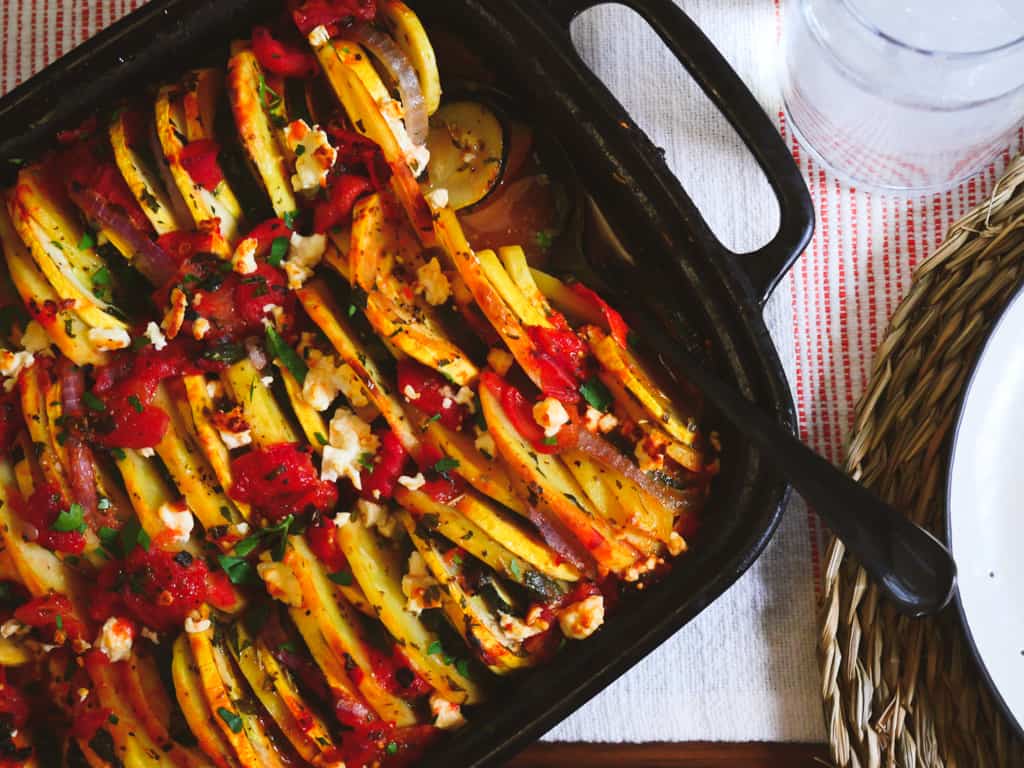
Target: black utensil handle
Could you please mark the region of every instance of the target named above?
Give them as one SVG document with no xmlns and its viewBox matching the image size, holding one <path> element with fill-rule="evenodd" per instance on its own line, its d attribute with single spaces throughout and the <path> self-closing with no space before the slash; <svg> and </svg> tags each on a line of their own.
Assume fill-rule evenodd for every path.
<svg viewBox="0 0 1024 768">
<path fill-rule="evenodd" d="M 778 131 L 744 83 L 698 26 L 671 0 L 614 0 L 639 14 L 649 24 L 737 132 L 764 172 L 778 201 L 780 210 L 780 226 L 772 240 L 760 249 L 749 254 L 736 254 L 719 242 L 722 251 L 732 257 L 747 276 L 755 298 L 763 305 L 774 288 L 809 242 L 814 230 L 814 211 L 806 184 Z M 586 10 L 604 4 L 608 0 L 549 0 L 549 7 L 558 21 L 568 28 L 573 19 Z"/>
</svg>

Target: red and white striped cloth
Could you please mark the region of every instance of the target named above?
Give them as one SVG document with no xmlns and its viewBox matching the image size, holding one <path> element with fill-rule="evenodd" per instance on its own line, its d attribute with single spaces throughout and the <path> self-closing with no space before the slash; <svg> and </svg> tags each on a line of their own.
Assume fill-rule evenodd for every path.
<svg viewBox="0 0 1024 768">
<path fill-rule="evenodd" d="M 906 199 L 868 194 L 848 188 L 811 160 L 788 132 L 777 80 L 783 15 L 782 0 L 686 0 L 680 3 L 717 45 L 777 122 L 808 182 L 818 215 L 817 236 L 768 305 L 766 317 L 793 386 L 803 440 L 839 464 L 858 398 L 867 383 L 873 353 L 918 264 L 936 250 L 948 226 L 991 193 L 1009 153 L 972 180 L 943 194 Z M 815 648 L 817 634 L 816 595 L 820 587 L 821 526 L 797 498 L 765 555 L 730 591 L 669 642 L 549 735 L 552 739 L 606 741 L 757 740 L 810 741 L 824 739 Z M 591 11 L 577 22 L 572 35 L 582 54 L 659 145 L 720 239 L 735 250 L 752 250 L 772 237 L 778 212 L 766 182 L 730 129 L 642 21 L 622 7 L 606 6 Z M 83 40 L 140 5 L 143 0 L 0 0 L 0 92 L 4 93 Z M 1024 132 L 1013 151 L 1024 148 Z"/>
</svg>

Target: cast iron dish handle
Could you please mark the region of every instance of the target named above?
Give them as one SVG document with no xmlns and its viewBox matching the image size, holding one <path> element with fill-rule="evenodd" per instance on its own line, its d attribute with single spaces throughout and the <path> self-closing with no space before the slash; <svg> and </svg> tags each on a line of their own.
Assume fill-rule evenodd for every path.
<svg viewBox="0 0 1024 768">
<path fill-rule="evenodd" d="M 814 227 L 814 211 L 806 185 L 790 153 L 774 125 L 739 77 L 699 27 L 671 0 L 613 0 L 637 12 L 659 36 L 736 131 L 763 170 L 778 200 L 780 211 L 780 227 L 773 239 L 757 251 L 746 254 L 736 254 L 720 243 L 721 250 L 731 256 L 747 276 L 756 299 L 763 305 L 777 284 L 810 240 Z M 550 10 L 567 29 L 574 18 L 590 8 L 604 4 L 608 0 L 549 0 Z"/>
</svg>

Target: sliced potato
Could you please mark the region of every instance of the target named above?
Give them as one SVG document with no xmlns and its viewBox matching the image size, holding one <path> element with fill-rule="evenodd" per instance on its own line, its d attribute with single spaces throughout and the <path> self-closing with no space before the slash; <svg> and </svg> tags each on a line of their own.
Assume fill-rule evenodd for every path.
<svg viewBox="0 0 1024 768">
<path fill-rule="evenodd" d="M 476 253 L 485 277 L 494 287 L 513 311 L 525 325 L 531 326 L 552 327 L 546 315 L 537 308 L 527 297 L 507 272 L 495 253 L 490 250 L 484 250 Z"/>
<path fill-rule="evenodd" d="M 279 373 L 282 377 L 292 410 L 309 444 L 319 455 L 329 433 L 329 429 L 320 413 L 310 406 L 302 394 L 302 388 L 289 369 L 278 360 L 274 360 Z"/>
<path fill-rule="evenodd" d="M 96 295 L 93 289 L 93 277 L 107 267 L 93 248 L 80 248 L 84 231 L 78 223 L 77 215 L 45 180 L 41 170 L 30 166 L 19 173 L 17 184 L 8 199 L 8 210 L 15 230 L 29 250 L 35 262 L 61 300 L 73 302 L 74 309 L 91 328 L 127 330 L 127 325 L 119 318 L 117 309 Z"/>
<path fill-rule="evenodd" d="M 542 295 L 559 311 L 568 316 L 570 320 L 597 325 L 603 324 L 604 319 L 599 309 L 574 292 L 563 282 L 554 276 L 534 268 L 529 268 L 529 272 Z"/>
<path fill-rule="evenodd" d="M 504 465 L 493 457 L 489 459 L 475 446 L 474 441 L 464 434 L 451 429 L 436 420 L 425 422 L 423 426 L 425 439 L 443 454 L 457 461 L 459 465 L 453 470 L 480 492 L 525 517 L 527 511 L 524 501 L 516 492 L 512 481 Z"/>
<path fill-rule="evenodd" d="M 227 526 L 240 522 L 241 518 L 218 483 L 216 476 L 190 434 L 173 402 L 167 392 L 165 385 L 160 385 L 153 403 L 169 414 L 171 422 L 162 439 L 155 447 L 156 452 L 163 462 L 179 491 L 185 498 L 189 507 L 205 529 Z M 237 537 L 227 535 L 216 539 L 215 543 L 223 549 L 230 549 Z"/>
<path fill-rule="evenodd" d="M 109 136 L 116 164 L 136 200 L 159 236 L 186 227 L 186 222 L 179 218 L 173 198 L 167 193 L 158 169 L 150 168 L 140 148 L 132 146 L 128 123 L 131 118 L 130 110 L 125 109 L 119 112 L 110 123 Z"/>
<path fill-rule="evenodd" d="M 280 217 L 297 211 L 297 203 L 292 188 L 286 160 L 277 139 L 266 108 L 260 85 L 266 82 L 260 64 L 251 50 L 241 50 L 232 56 L 228 63 L 227 85 L 229 98 L 242 143 L 256 168 L 271 201 L 275 213 Z"/>
<path fill-rule="evenodd" d="M 373 672 L 373 663 L 360 634 L 359 617 L 344 601 L 338 601 L 326 571 L 301 536 L 289 537 L 289 545 L 284 561 L 294 574 L 300 585 L 305 609 L 318 616 L 322 634 L 327 645 L 339 660 L 351 660 L 362 673 L 354 677 L 358 688 L 370 705 L 382 719 L 403 726 L 416 724 L 416 714 L 408 703 L 390 692 L 380 684 Z"/>
<path fill-rule="evenodd" d="M 349 270 L 352 281 L 368 293 L 378 287 L 379 278 L 390 276 L 397 269 L 406 277 L 424 263 L 421 255 L 422 249 L 409 227 L 408 221 L 391 195 L 384 193 L 375 193 L 359 200 L 353 210 L 349 255 Z"/>
<path fill-rule="evenodd" d="M 499 247 L 498 254 L 506 272 L 530 304 L 546 319 L 551 315 L 552 309 L 546 298 L 538 286 L 531 271 L 523 249 L 518 246 Z"/>
<path fill-rule="evenodd" d="M 351 122 L 362 133 L 379 145 L 392 171 L 391 187 L 402 204 L 422 245 L 429 247 L 434 244 L 435 238 L 431 222 L 431 211 L 409 166 L 407 151 L 395 136 L 404 131 L 399 122 L 389 123 L 381 112 L 380 105 L 372 94 L 374 83 L 368 86 L 361 77 L 369 77 L 373 67 L 356 68 L 369 61 L 366 53 L 354 43 L 338 40 L 311 39 L 314 50 L 336 95 L 343 105 Z M 411 145 L 406 134 L 405 142 Z"/>
<path fill-rule="evenodd" d="M 419 455 L 420 439 L 407 417 L 400 401 L 393 395 L 374 362 L 366 353 L 364 348 L 342 317 L 325 284 L 319 280 L 313 280 L 298 290 L 296 294 L 309 316 L 328 338 L 342 360 L 350 366 L 362 384 L 364 393 L 368 400 L 376 406 L 398 438 L 407 452 L 414 456 Z"/>
<path fill-rule="evenodd" d="M 531 661 L 525 654 L 521 656 L 511 648 L 497 621 L 491 614 L 485 602 L 480 596 L 469 594 L 460 583 L 458 569 L 435 544 L 417 534 L 417 525 L 410 514 L 403 511 L 400 517 L 414 545 L 424 559 L 431 573 L 445 591 L 442 607 L 451 625 L 486 666 L 497 674 L 505 674 L 530 665 Z"/>
<path fill-rule="evenodd" d="M 107 360 L 107 354 L 96 349 L 88 339 L 89 327 L 75 310 L 61 307 L 62 298 L 54 290 L 15 231 L 6 205 L 0 202 L 0 248 L 6 261 L 11 280 L 28 311 L 46 331 L 49 337 L 65 355 L 77 365 L 103 365 Z"/>
<path fill-rule="evenodd" d="M 499 453 L 514 473 L 536 493 L 539 503 L 546 505 L 576 537 L 605 570 L 620 574 L 634 563 L 638 554 L 631 546 L 619 540 L 609 523 L 598 516 L 572 476 L 556 457 L 538 453 L 517 432 L 497 398 L 485 384 L 480 387 L 481 402 L 488 427 Z"/>
<path fill-rule="evenodd" d="M 693 422 L 692 418 L 681 413 L 674 403 L 660 390 L 630 351 L 622 347 L 610 336 L 596 326 L 588 325 L 582 330 L 597 360 L 606 371 L 620 382 L 647 410 L 663 427 L 668 433 L 685 444 L 693 446 L 697 434 L 691 428 Z"/>
<path fill-rule="evenodd" d="M 224 384 L 234 400 L 241 408 L 251 431 L 254 443 L 259 447 L 266 447 L 272 444 L 298 442 L 298 436 L 267 385 L 262 382 L 262 375 L 249 359 L 243 359 L 227 368 L 221 375 Z"/>
<path fill-rule="evenodd" d="M 198 104 L 198 99 L 207 94 L 210 90 L 188 90 L 195 100 L 193 120 L 189 123 L 184 106 L 184 90 L 179 86 L 165 86 L 159 91 L 155 106 L 155 123 L 160 146 L 176 186 L 196 224 L 216 219 L 220 221 L 219 229 L 224 238 L 233 243 L 240 230 L 241 206 L 225 180 L 221 181 L 212 193 L 193 180 L 180 161 L 181 153 L 190 139 L 186 132 L 191 124 L 194 136 L 198 128 L 197 116 L 207 111 Z M 213 139 L 212 134 L 202 137 Z"/>
<path fill-rule="evenodd" d="M 355 577 L 387 629 L 399 644 L 414 670 L 449 700 L 458 703 L 476 703 L 482 699 L 482 691 L 476 682 L 461 674 L 455 667 L 445 664 L 439 654 L 430 654 L 429 649 L 439 638 L 428 630 L 419 618 L 406 610 L 406 598 L 401 587 L 402 570 L 394 555 L 383 546 L 374 532 L 358 522 L 352 522 L 340 528 L 338 537 Z"/>
<path fill-rule="evenodd" d="M 132 449 L 123 449 L 122 456 L 115 459 L 137 517 L 142 528 L 152 540 L 166 532 L 167 528 L 159 513 L 161 506 L 173 502 L 177 495 L 168 486 L 162 475 L 149 459 Z"/>
<path fill-rule="evenodd" d="M 506 344 L 520 366 L 535 384 L 540 385 L 540 373 L 532 344 L 524 326 L 514 312 L 508 308 L 501 294 L 488 279 L 477 255 L 470 246 L 455 214 L 449 207 L 438 212 L 435 222 L 435 228 L 438 241 L 454 264 L 481 311 Z"/>
<path fill-rule="evenodd" d="M 318 619 L 312 612 L 300 607 L 289 607 L 289 614 L 312 657 L 323 674 L 325 681 L 333 696 L 337 698 L 363 703 L 363 698 L 349 677 L 344 663 L 336 657 L 327 644 L 320 629 Z"/>
<path fill-rule="evenodd" d="M 223 733 L 216 717 L 207 702 L 204 694 L 202 681 L 199 675 L 199 668 L 193 656 L 187 635 L 182 633 L 174 641 L 171 671 L 177 699 L 190 730 L 196 737 L 200 748 L 218 768 L 238 768 L 239 764 L 230 743 Z"/>
<path fill-rule="evenodd" d="M 441 83 L 435 53 L 425 29 L 416 14 L 404 3 L 397 0 L 384 0 L 379 7 L 379 18 L 408 57 L 415 67 L 423 94 L 428 114 L 432 114 L 440 107 L 441 93 Z"/>
</svg>

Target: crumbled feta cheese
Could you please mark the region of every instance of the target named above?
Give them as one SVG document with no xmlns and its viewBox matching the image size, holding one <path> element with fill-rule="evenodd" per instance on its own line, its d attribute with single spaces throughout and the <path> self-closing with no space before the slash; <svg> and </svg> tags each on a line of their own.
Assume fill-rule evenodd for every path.
<svg viewBox="0 0 1024 768">
<path fill-rule="evenodd" d="M 271 597 L 292 607 L 299 608 L 303 607 L 303 600 L 300 585 L 296 577 L 290 568 L 282 562 L 262 562 L 257 565 L 257 572 L 265 584 Z"/>
<path fill-rule="evenodd" d="M 491 435 L 486 431 L 482 431 L 476 438 L 474 442 L 475 447 L 489 459 L 493 459 L 496 455 L 496 445 Z"/>
<path fill-rule="evenodd" d="M 327 29 L 324 25 L 317 25 L 308 35 L 309 44 L 314 48 L 319 48 L 330 42 L 330 35 Z"/>
<path fill-rule="evenodd" d="M 261 383 L 265 387 L 269 387 L 273 384 L 274 380 L 273 376 L 268 375 L 260 378 Z"/>
<path fill-rule="evenodd" d="M 100 351 L 114 351 L 127 348 L 131 343 L 131 339 L 127 331 L 122 328 L 105 329 L 101 328 L 93 328 L 88 331 L 87 337 L 90 343 Z"/>
<path fill-rule="evenodd" d="M 160 640 L 159 636 L 156 632 L 151 629 L 147 627 L 142 627 L 140 634 L 144 638 L 148 640 L 154 644 L 159 644 Z"/>
<path fill-rule="evenodd" d="M 4 387 L 4 392 L 11 392 L 14 388 L 21 372 L 34 364 L 35 360 L 33 353 L 26 351 L 12 352 L 8 350 L 0 350 L 0 375 L 5 376 Z"/>
<path fill-rule="evenodd" d="M 430 158 L 430 153 L 425 144 L 418 146 L 413 143 L 406 130 L 402 118 L 404 113 L 400 102 L 392 99 L 378 102 L 378 107 L 400 147 L 407 165 L 416 177 L 420 176 L 427 168 Z"/>
<path fill-rule="evenodd" d="M 369 404 L 361 382 L 349 365 L 345 363 L 336 366 L 333 356 L 323 354 L 314 350 L 307 359 L 309 368 L 303 386 L 303 399 L 314 409 L 321 412 L 327 409 L 340 393 L 356 408 Z"/>
<path fill-rule="evenodd" d="M 50 350 L 51 341 L 45 329 L 36 321 L 32 319 L 27 326 L 20 339 L 20 345 L 25 351 L 37 354 Z"/>
<path fill-rule="evenodd" d="M 359 457 L 364 453 L 375 454 L 379 446 L 379 438 L 373 434 L 370 426 L 353 412 L 345 408 L 338 408 L 330 424 L 330 433 L 328 444 L 322 447 L 321 480 L 336 482 L 341 477 L 348 477 L 357 490 L 362 490 L 360 474 Z"/>
<path fill-rule="evenodd" d="M 422 292 L 428 304 L 432 306 L 438 306 L 447 302 L 451 294 L 450 283 L 441 268 L 439 260 L 435 257 L 417 269 L 417 293 Z"/>
<path fill-rule="evenodd" d="M 505 376 L 515 362 L 514 357 L 506 350 L 499 348 L 491 348 L 488 353 L 487 358 L 488 365 L 500 376 Z"/>
<path fill-rule="evenodd" d="M 545 436 L 549 438 L 556 436 L 564 425 L 569 422 L 570 418 L 563 404 L 555 398 L 547 397 L 534 405 L 532 413 L 535 421 L 539 426 L 543 427 Z"/>
<path fill-rule="evenodd" d="M 442 209 L 448 206 L 449 202 L 449 194 L 447 189 L 441 188 L 437 188 L 425 196 L 427 200 L 434 209 Z"/>
<path fill-rule="evenodd" d="M 331 145 L 325 132 L 317 126 L 311 128 L 304 120 L 297 120 L 290 124 L 285 131 L 287 144 L 296 156 L 295 165 L 296 172 L 291 178 L 292 187 L 297 192 L 313 192 L 326 186 L 329 173 L 336 162 L 338 155 L 337 150 Z"/>
<path fill-rule="evenodd" d="M 186 617 L 184 624 L 185 631 L 190 634 L 197 634 L 205 632 L 211 628 L 211 621 L 207 618 L 198 618 L 198 613 L 194 611 L 193 615 Z"/>
<path fill-rule="evenodd" d="M 288 257 L 282 264 L 288 279 L 289 288 L 297 291 L 313 275 L 313 271 L 320 262 L 327 248 L 327 237 L 321 233 L 306 237 L 293 232 L 290 241 L 290 247 Z"/>
<path fill-rule="evenodd" d="M 223 384 L 218 378 L 213 380 L 207 381 L 206 388 L 208 397 L 214 400 L 220 399 L 225 393 Z"/>
<path fill-rule="evenodd" d="M 158 516 L 172 535 L 175 543 L 181 545 L 187 544 L 191 533 L 194 527 L 194 519 L 192 513 L 183 501 L 162 504 L 158 511 Z"/>
<path fill-rule="evenodd" d="M 406 475 L 399 476 L 397 480 L 398 484 L 411 491 L 417 491 L 427 483 L 422 471 L 411 477 Z"/>
<path fill-rule="evenodd" d="M 156 351 L 162 351 L 167 345 L 167 340 L 160 328 L 155 322 L 151 321 L 147 324 L 144 334 Z"/>
<path fill-rule="evenodd" d="M 499 625 L 504 633 L 512 640 L 520 642 L 524 641 L 549 629 L 549 623 L 541 618 L 533 623 L 525 622 L 514 616 L 500 611 L 498 611 L 499 619 Z"/>
<path fill-rule="evenodd" d="M 446 410 L 452 408 L 454 402 L 452 398 L 445 396 L 442 401 L 442 409 Z"/>
<path fill-rule="evenodd" d="M 172 339 L 176 338 L 183 324 L 188 303 L 188 299 L 184 292 L 178 288 L 174 288 L 171 292 L 170 298 L 171 306 L 168 312 L 161 323 L 161 327 L 168 339 Z"/>
<path fill-rule="evenodd" d="M 610 432 L 618 426 L 619 422 L 617 418 L 611 413 L 604 413 L 596 409 L 591 406 L 587 406 L 584 417 L 584 425 L 587 430 L 593 433 L 599 432 L 603 434 Z"/>
<path fill-rule="evenodd" d="M 470 388 L 462 385 L 455 396 L 454 401 L 461 405 L 467 406 L 472 413 L 475 409 L 475 392 Z"/>
<path fill-rule="evenodd" d="M 208 333 L 211 327 L 210 323 L 205 317 L 199 317 L 192 323 L 192 329 L 193 337 L 197 340 L 202 340 Z"/>
<path fill-rule="evenodd" d="M 111 662 L 118 662 L 126 660 L 130 657 L 136 630 L 134 624 L 128 620 L 110 616 L 105 622 L 95 643 L 96 647 L 107 656 Z"/>
<path fill-rule="evenodd" d="M 410 384 L 406 384 L 403 390 L 403 394 L 407 401 L 411 402 L 419 399 L 420 395 Z"/>
<path fill-rule="evenodd" d="M 252 437 L 250 429 L 235 432 L 222 430 L 218 431 L 223 442 L 228 449 L 232 450 L 252 444 Z"/>
<path fill-rule="evenodd" d="M 406 610 L 419 617 L 423 610 L 439 607 L 441 603 L 441 589 L 439 584 L 430 574 L 422 557 L 418 551 L 413 551 L 409 558 L 407 574 L 402 577 L 402 589 L 407 598 Z"/>
<path fill-rule="evenodd" d="M 334 517 L 332 521 L 336 527 L 340 528 L 350 523 L 352 518 L 352 513 L 348 512 L 339 512 Z"/>
<path fill-rule="evenodd" d="M 356 503 L 356 511 L 360 519 L 367 528 L 376 528 L 380 534 L 386 538 L 392 538 L 399 527 L 399 521 L 395 516 L 391 515 L 385 506 L 361 499 Z"/>
<path fill-rule="evenodd" d="M 232 258 L 232 269 L 237 273 L 243 275 L 249 275 L 257 271 L 257 265 L 255 257 L 259 244 L 255 238 L 248 237 L 242 240 L 235 249 Z"/>
<path fill-rule="evenodd" d="M 561 611 L 558 618 L 560 627 L 563 634 L 570 639 L 582 640 L 590 636 L 604 623 L 604 599 L 602 595 L 592 595 L 579 602 L 571 604 Z"/>
<path fill-rule="evenodd" d="M 671 556 L 676 556 L 687 550 L 687 544 L 683 537 L 676 531 L 672 531 L 669 535 L 669 539 L 667 543 L 667 548 Z"/>
<path fill-rule="evenodd" d="M 0 637 L 8 639 L 19 634 L 25 633 L 30 628 L 13 618 L 4 622 L 0 627 Z"/>
<path fill-rule="evenodd" d="M 249 533 L 250 527 L 248 523 L 243 521 L 235 524 L 231 527 L 234 533 L 235 534 L 240 537 L 244 537 Z"/>
<path fill-rule="evenodd" d="M 151 458 L 155 456 L 155 450 L 151 447 L 144 447 L 139 449 L 139 454 L 143 457 L 147 458 Z"/>
<path fill-rule="evenodd" d="M 439 693 L 435 692 L 430 695 L 429 704 L 434 720 L 435 727 L 444 730 L 456 730 L 466 724 L 466 720 L 461 711 L 461 706 L 444 698 Z"/>
<path fill-rule="evenodd" d="M 652 571 L 664 561 L 654 555 L 650 555 L 646 560 L 636 563 L 628 568 L 623 577 L 626 582 L 636 582 L 644 574 Z"/>
</svg>

